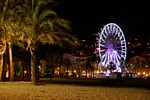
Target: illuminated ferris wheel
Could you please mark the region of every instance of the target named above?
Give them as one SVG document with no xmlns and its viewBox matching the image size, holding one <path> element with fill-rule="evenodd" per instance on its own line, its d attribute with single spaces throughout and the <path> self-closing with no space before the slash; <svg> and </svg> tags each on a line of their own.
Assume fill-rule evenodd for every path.
<svg viewBox="0 0 150 100">
<path fill-rule="evenodd" d="M 127 50 L 125 37 L 121 29 L 117 24 L 113 23 L 110 23 L 106 25 L 98 32 L 98 36 L 96 40 L 97 40 L 96 43 L 96 48 L 98 57 L 99 55 L 101 65 L 105 67 L 109 67 L 112 66 L 116 67 L 114 69 L 115 72 L 121 72 L 121 67 L 123 62 L 124 63 L 126 59 L 126 52 Z"/>
</svg>

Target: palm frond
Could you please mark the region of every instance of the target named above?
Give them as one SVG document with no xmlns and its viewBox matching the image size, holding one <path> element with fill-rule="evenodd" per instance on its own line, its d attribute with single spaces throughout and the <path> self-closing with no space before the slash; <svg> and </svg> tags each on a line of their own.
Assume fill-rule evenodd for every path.
<svg viewBox="0 0 150 100">
<path fill-rule="evenodd" d="M 39 23 L 41 23 L 43 21 L 48 19 L 48 17 L 50 17 L 57 16 L 56 12 L 53 11 L 49 9 L 47 9 L 43 11 L 42 12 L 38 17 Z"/>
<path fill-rule="evenodd" d="M 36 5 L 44 5 L 44 6 L 50 3 L 57 3 L 53 0 L 39 0 L 38 4 Z"/>
<path fill-rule="evenodd" d="M 51 35 L 47 34 L 46 35 L 49 41 L 48 43 L 52 44 L 56 44 L 55 38 L 54 40 L 52 33 Z"/>
<path fill-rule="evenodd" d="M 37 36 L 39 37 L 36 38 L 36 41 L 40 41 L 40 40 L 45 38 L 45 34 L 41 34 Z"/>
</svg>

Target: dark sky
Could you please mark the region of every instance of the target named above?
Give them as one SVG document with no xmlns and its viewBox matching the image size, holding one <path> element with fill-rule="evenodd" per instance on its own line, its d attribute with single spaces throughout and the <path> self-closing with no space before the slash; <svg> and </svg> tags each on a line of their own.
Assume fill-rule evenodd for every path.
<svg viewBox="0 0 150 100">
<path fill-rule="evenodd" d="M 144 38 L 150 37 L 150 12 L 150 8 L 148 0 L 136 0 L 136 2 L 123 2 L 122 0 L 118 1 L 112 0 L 58 0 L 61 1 L 59 5 L 57 6 L 57 10 L 56 10 L 59 16 L 64 18 L 65 19 L 69 20 L 72 24 L 73 31 L 78 35 L 76 36 L 82 39 L 86 39 L 90 40 L 92 36 L 93 33 L 97 33 L 102 26 L 106 24 L 111 22 L 115 23 L 119 25 L 123 31 L 127 39 L 130 40 L 130 38 L 138 37 L 138 38 L 142 36 Z"/>
</svg>

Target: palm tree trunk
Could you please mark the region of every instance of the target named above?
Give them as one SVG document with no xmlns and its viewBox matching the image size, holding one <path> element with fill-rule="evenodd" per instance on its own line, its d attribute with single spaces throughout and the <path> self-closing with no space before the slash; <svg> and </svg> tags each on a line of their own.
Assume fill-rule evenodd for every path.
<svg viewBox="0 0 150 100">
<path fill-rule="evenodd" d="M 12 48 L 11 43 L 8 43 L 9 55 L 10 68 L 10 76 L 9 81 L 14 81 L 14 69 L 12 57 Z"/>
<path fill-rule="evenodd" d="M 87 70 L 88 72 L 87 68 L 87 64 L 86 67 L 86 79 L 87 77 Z"/>
<path fill-rule="evenodd" d="M 3 43 L 1 40 L 0 42 L 0 81 L 2 81 L 2 77 L 3 67 L 3 55 L 6 50 L 6 43 Z"/>
<path fill-rule="evenodd" d="M 31 49 L 30 51 L 31 55 L 31 82 L 34 86 L 35 85 L 37 84 L 36 71 L 36 58 L 34 53 Z"/>
<path fill-rule="evenodd" d="M 2 75 L 3 63 L 3 54 L 0 54 L 0 81 L 2 81 Z"/>
<path fill-rule="evenodd" d="M 68 77 L 68 65 L 67 67 L 67 79 Z"/>
</svg>

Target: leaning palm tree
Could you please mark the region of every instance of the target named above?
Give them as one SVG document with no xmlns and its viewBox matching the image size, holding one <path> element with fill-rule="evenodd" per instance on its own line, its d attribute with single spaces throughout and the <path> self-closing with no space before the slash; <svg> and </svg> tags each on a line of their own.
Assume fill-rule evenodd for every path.
<svg viewBox="0 0 150 100">
<path fill-rule="evenodd" d="M 24 26 L 23 31 L 24 32 L 22 41 L 26 43 L 27 44 L 26 48 L 30 51 L 31 55 L 31 83 L 33 84 L 37 84 L 36 67 L 36 53 L 37 45 L 38 43 L 47 44 L 52 44 L 61 45 L 65 43 L 72 44 L 76 44 L 74 43 L 76 39 L 73 35 L 69 34 L 69 33 L 71 30 L 69 24 L 70 24 L 68 21 L 57 16 L 56 12 L 55 12 L 50 8 L 51 6 L 51 4 L 55 3 L 51 0 L 24 0 L 24 5 L 22 8 L 25 13 L 24 15 L 25 15 L 23 23 Z"/>
</svg>

